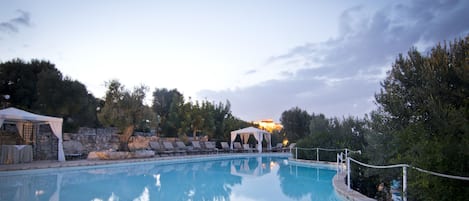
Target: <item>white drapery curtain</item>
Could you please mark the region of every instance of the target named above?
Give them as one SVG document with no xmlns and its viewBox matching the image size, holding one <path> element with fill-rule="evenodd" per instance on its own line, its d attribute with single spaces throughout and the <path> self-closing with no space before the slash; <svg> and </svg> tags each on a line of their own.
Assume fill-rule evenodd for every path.
<svg viewBox="0 0 469 201">
<path fill-rule="evenodd" d="M 247 144 L 249 139 L 250 134 L 248 133 L 243 133 L 245 134 L 241 134 L 243 140 L 243 144 Z"/>
<path fill-rule="evenodd" d="M 271 150 L 271 138 L 271 134 L 265 131 L 252 127 L 247 127 L 247 128 L 236 130 L 231 132 L 231 143 L 230 148 L 233 149 L 233 143 L 238 135 L 240 136 L 243 143 L 246 144 L 248 141 L 250 135 L 254 135 L 254 136 L 258 143 L 257 148 L 259 152 L 262 152 L 262 142 L 264 139 L 264 135 L 267 141 L 267 148 Z"/>
<path fill-rule="evenodd" d="M 49 122 L 50 128 L 51 126 L 52 131 L 54 134 L 58 139 L 58 160 L 61 161 L 65 161 L 65 158 L 63 148 L 62 130 L 62 122 Z"/>
<path fill-rule="evenodd" d="M 267 142 L 267 146 L 268 150 L 271 150 L 272 149 L 271 140 L 271 135 L 267 135 L 265 134 L 264 136 Z"/>
<path fill-rule="evenodd" d="M 233 132 L 231 132 L 231 138 L 230 149 L 233 149 L 233 143 L 236 138 L 237 135 Z"/>
<path fill-rule="evenodd" d="M 22 122 L 17 122 L 16 125 L 18 132 L 21 137 L 24 137 L 24 132 L 23 127 L 24 123 Z"/>
<path fill-rule="evenodd" d="M 262 140 L 263 140 L 262 136 L 263 134 L 259 132 L 255 132 L 257 133 L 253 133 L 253 135 L 258 143 L 257 148 L 260 153 L 262 150 Z"/>
</svg>

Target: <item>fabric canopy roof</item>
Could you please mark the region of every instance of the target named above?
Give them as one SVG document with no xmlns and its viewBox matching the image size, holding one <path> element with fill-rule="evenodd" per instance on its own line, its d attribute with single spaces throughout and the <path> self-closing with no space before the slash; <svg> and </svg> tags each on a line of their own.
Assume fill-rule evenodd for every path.
<svg viewBox="0 0 469 201">
<path fill-rule="evenodd" d="M 13 123 L 17 125 L 17 127 L 22 127 L 24 122 L 29 122 L 43 124 L 49 124 L 53 133 L 59 140 L 58 145 L 58 161 L 65 161 L 65 158 L 63 150 L 62 127 L 63 119 L 55 117 L 45 116 L 32 113 L 12 107 L 0 110 L 0 127 L 5 123 Z M 22 129 L 17 129 L 20 130 Z"/>
<path fill-rule="evenodd" d="M 257 148 L 260 154 L 261 151 L 262 153 L 262 142 L 265 136 L 267 143 L 268 149 L 271 149 L 271 135 L 270 133 L 260 129 L 252 127 L 247 127 L 242 129 L 236 130 L 231 132 L 231 141 L 230 148 L 233 149 L 233 143 L 236 138 L 236 136 L 240 135 L 245 141 L 242 143 L 247 143 L 247 141 L 250 135 L 253 135 L 258 142 L 258 144 Z"/>
</svg>

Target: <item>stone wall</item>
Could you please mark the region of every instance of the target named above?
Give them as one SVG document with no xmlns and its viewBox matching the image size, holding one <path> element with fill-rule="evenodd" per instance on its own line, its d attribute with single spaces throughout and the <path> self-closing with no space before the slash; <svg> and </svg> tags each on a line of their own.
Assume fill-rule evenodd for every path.
<svg viewBox="0 0 469 201">
<path fill-rule="evenodd" d="M 58 139 L 52 132 L 49 126 L 47 125 L 42 125 L 41 124 L 39 133 L 36 136 L 36 143 L 34 147 L 34 160 L 57 160 L 58 156 Z"/>
<path fill-rule="evenodd" d="M 77 133 L 64 133 L 63 140 L 64 138 L 64 152 L 67 154 L 67 152 L 74 152 L 79 150 L 73 150 L 75 147 L 69 147 L 65 146 L 67 144 L 76 144 L 76 142 L 81 143 L 83 150 L 80 150 L 82 153 L 86 154 L 92 151 L 115 150 L 117 150 L 119 145 L 119 135 L 117 134 L 118 130 L 115 128 L 87 128 L 81 127 Z M 70 141 L 74 143 L 65 143 L 66 141 Z"/>
<path fill-rule="evenodd" d="M 116 151 L 119 147 L 119 130 L 116 128 L 91 128 L 81 127 L 77 133 L 63 133 L 63 146 L 65 154 L 81 154 L 85 156 L 89 153 L 95 151 Z M 34 135 L 33 144 L 33 160 L 57 160 L 58 152 L 58 139 L 52 132 L 48 125 L 40 125 L 38 134 Z M 145 150 L 150 150 L 149 141 L 159 141 L 160 139 L 153 134 L 155 133 L 145 133 L 135 132 L 133 136 L 130 137 L 128 146 L 130 151 Z M 25 144 L 23 139 L 19 136 L 15 125 L 11 125 L 5 124 L 4 128 L 0 131 L 0 144 Z M 165 138 L 166 141 L 174 141 L 178 138 Z"/>
<path fill-rule="evenodd" d="M 71 153 L 80 151 L 85 154 L 89 153 L 93 151 L 98 151 L 117 150 L 119 146 L 119 136 L 117 128 L 89 128 L 81 127 L 77 133 L 64 133 L 64 151 L 67 155 L 67 152 Z M 131 151 L 140 150 L 150 150 L 149 143 L 151 141 L 157 141 L 160 139 L 151 133 L 141 133 L 137 132 L 133 134 L 135 135 L 130 137 L 128 146 Z M 75 150 L 77 142 L 82 144 L 83 150 Z"/>
</svg>

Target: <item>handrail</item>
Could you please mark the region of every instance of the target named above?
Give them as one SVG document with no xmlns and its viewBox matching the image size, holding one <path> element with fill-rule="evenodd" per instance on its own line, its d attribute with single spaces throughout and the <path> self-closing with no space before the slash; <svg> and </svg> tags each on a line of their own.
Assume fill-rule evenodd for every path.
<svg viewBox="0 0 469 201">
<path fill-rule="evenodd" d="M 349 157 L 351 161 L 352 161 L 363 166 L 371 168 L 386 169 L 390 168 L 405 167 L 410 167 L 409 165 L 405 164 L 398 164 L 392 165 L 380 166 L 367 164 L 354 159 L 350 157 Z"/>
<path fill-rule="evenodd" d="M 417 171 L 429 174 L 436 176 L 444 177 L 452 179 L 464 180 L 469 181 L 469 177 L 465 177 L 452 175 L 435 172 L 423 169 L 406 164 L 399 164 L 393 165 L 379 166 L 367 164 L 354 159 L 350 157 L 349 157 L 351 161 L 366 167 L 384 169 L 388 168 L 407 167 L 417 170 Z"/>
<path fill-rule="evenodd" d="M 309 148 L 295 147 L 296 148 L 302 150 L 316 150 L 318 149 L 324 151 L 343 151 L 347 150 L 352 151 L 346 148 L 341 149 L 337 149 L 321 148 L 317 147 L 319 148 Z"/>
<path fill-rule="evenodd" d="M 328 148 L 322 148 L 318 147 L 314 148 L 310 148 L 294 147 L 295 151 L 295 159 L 298 159 L 298 150 L 315 150 L 316 152 L 316 161 L 319 161 L 319 151 L 345 151 L 345 158 L 347 158 L 349 153 L 357 153 L 361 154 L 361 150 L 351 150 L 347 148 L 336 149 Z"/>
<path fill-rule="evenodd" d="M 465 177 L 452 175 L 444 174 L 431 171 L 423 169 L 416 167 L 411 167 L 411 168 L 416 170 L 422 172 L 436 176 L 444 177 L 452 179 L 464 180 L 469 181 L 469 177 Z"/>
<path fill-rule="evenodd" d="M 403 168 L 403 201 L 407 201 L 407 168 L 411 168 L 417 170 L 417 171 L 437 176 L 453 179 L 464 180 L 469 181 L 469 177 L 465 177 L 446 174 L 439 173 L 423 169 L 406 164 L 402 164 L 388 165 L 381 166 L 368 164 L 361 162 L 350 157 L 347 157 L 347 183 L 349 191 L 350 189 L 350 161 L 354 162 L 360 165 L 371 168 L 383 169 L 394 168 Z"/>
<path fill-rule="evenodd" d="M 316 160 L 319 161 L 319 150 L 326 151 L 345 151 L 345 160 L 344 157 L 344 152 L 338 153 L 336 154 L 337 164 L 337 170 L 340 171 L 339 165 L 345 161 L 347 170 L 347 183 L 349 191 L 350 189 L 350 161 L 354 162 L 362 166 L 379 169 L 402 168 L 403 173 L 403 186 L 402 184 L 403 192 L 403 201 L 407 201 L 407 168 L 411 168 L 420 172 L 436 176 L 443 177 L 451 179 L 455 179 L 469 181 L 469 177 L 458 176 L 454 175 L 445 174 L 423 169 L 406 164 L 382 165 L 381 166 L 368 164 L 361 162 L 348 156 L 348 154 L 353 152 L 361 154 L 361 150 L 352 151 L 347 148 L 340 149 L 320 148 L 319 147 L 315 148 L 309 148 L 295 147 L 295 156 L 297 160 L 298 154 L 298 150 L 316 150 Z"/>
</svg>

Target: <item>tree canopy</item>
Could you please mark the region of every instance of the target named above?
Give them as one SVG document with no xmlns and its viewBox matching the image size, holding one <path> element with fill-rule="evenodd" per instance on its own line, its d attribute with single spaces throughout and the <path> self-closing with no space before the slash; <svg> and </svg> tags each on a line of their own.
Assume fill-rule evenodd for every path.
<svg viewBox="0 0 469 201">
<path fill-rule="evenodd" d="M 378 113 L 386 126 L 381 126 L 379 132 L 392 134 L 392 141 L 383 143 L 393 143 L 396 150 L 393 155 L 387 156 L 388 162 L 396 162 L 407 163 L 422 168 L 451 175 L 469 176 L 469 86 L 469 37 L 448 43 L 438 44 L 425 56 L 413 48 L 408 52 L 407 56 L 399 55 L 387 77 L 382 83 L 382 90 L 375 96 L 379 107 Z M 467 186 L 467 182 L 442 178 L 416 172 L 412 172 L 410 180 L 412 200 L 465 200 L 469 195 L 469 190 L 461 186 Z"/>
<path fill-rule="evenodd" d="M 203 135 L 211 138 L 228 140 L 230 136 L 226 134 L 231 131 L 248 125 L 248 123 L 232 116 L 231 111 L 231 106 L 229 100 L 225 103 L 215 103 L 205 100 L 200 102 L 198 101 L 193 102 L 190 98 L 187 102 L 181 93 L 175 89 L 169 90 L 165 88 L 162 89 L 156 88 L 153 94 L 153 104 L 152 109 L 156 114 L 160 120 L 157 130 L 162 136 L 173 137 L 190 136 L 195 137 L 198 135 Z"/>
<path fill-rule="evenodd" d="M 64 118 L 64 130 L 68 132 L 76 130 L 80 126 L 96 127 L 99 123 L 96 116 L 96 109 L 100 101 L 87 91 L 86 87 L 81 83 L 68 77 L 63 77 L 62 73 L 53 64 L 48 61 L 40 60 L 32 60 L 28 62 L 19 59 L 15 59 L 10 61 L 0 63 L 0 94 L 9 96 L 8 100 L 2 100 L 2 102 L 12 106 L 47 115 L 56 116 Z"/>
</svg>

